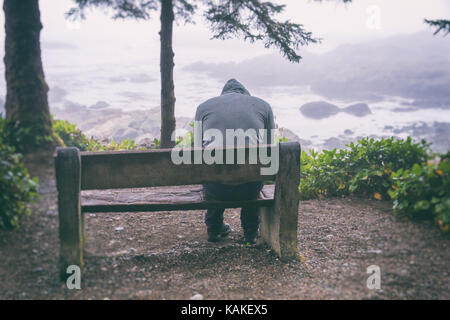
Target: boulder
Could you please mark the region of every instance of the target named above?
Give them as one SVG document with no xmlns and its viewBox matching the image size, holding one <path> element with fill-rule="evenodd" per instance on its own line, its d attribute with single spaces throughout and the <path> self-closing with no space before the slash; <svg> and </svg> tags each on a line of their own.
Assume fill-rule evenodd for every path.
<svg viewBox="0 0 450 320">
<path fill-rule="evenodd" d="M 363 117 L 372 113 L 368 105 L 364 103 L 357 103 L 359 104 L 354 104 L 347 107 L 341 110 L 343 111 L 350 114 L 355 115 L 353 116 Z"/>
<path fill-rule="evenodd" d="M 323 101 L 319 101 L 317 102 L 313 102 L 304 104 L 300 109 L 301 112 L 305 117 L 315 119 L 323 119 L 331 116 L 337 114 L 340 110 L 337 106 Z"/>
<path fill-rule="evenodd" d="M 109 103 L 108 103 L 104 101 L 97 101 L 95 104 L 90 106 L 89 108 L 94 109 L 102 109 L 106 108 L 110 106 Z"/>
<path fill-rule="evenodd" d="M 50 104 L 55 103 L 63 102 L 64 98 L 67 96 L 68 92 L 64 89 L 57 86 L 53 86 L 55 87 L 51 87 L 48 93 L 48 99 Z"/>
<path fill-rule="evenodd" d="M 345 135 L 353 135 L 354 133 L 352 130 L 348 129 L 347 128 L 344 132 Z"/>
</svg>

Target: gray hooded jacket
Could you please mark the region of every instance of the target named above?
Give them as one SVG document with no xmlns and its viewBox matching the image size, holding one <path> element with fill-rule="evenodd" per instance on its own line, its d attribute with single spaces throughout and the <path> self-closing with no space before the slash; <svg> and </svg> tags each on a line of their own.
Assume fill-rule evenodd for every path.
<svg viewBox="0 0 450 320">
<path fill-rule="evenodd" d="M 258 143 L 263 143 L 262 137 L 259 134 L 259 129 L 267 129 L 270 135 L 269 129 L 275 129 L 273 113 L 269 104 L 263 100 L 256 97 L 251 96 L 247 89 L 235 79 L 231 79 L 226 83 L 220 96 L 208 100 L 200 105 L 196 110 L 195 121 L 202 121 L 202 142 L 203 146 L 221 146 L 239 144 L 239 138 L 234 141 L 226 141 L 226 129 L 241 129 L 245 132 L 250 132 L 248 129 L 253 129 L 259 136 L 253 136 L 249 135 L 245 137 L 245 144 L 255 144 L 257 139 Z M 208 132 L 214 134 L 214 130 L 208 129 L 217 129 L 222 133 L 223 141 L 219 141 Z M 201 134 L 195 129 L 194 136 L 198 136 Z M 268 139 L 267 142 L 273 143 L 273 140 Z"/>
</svg>

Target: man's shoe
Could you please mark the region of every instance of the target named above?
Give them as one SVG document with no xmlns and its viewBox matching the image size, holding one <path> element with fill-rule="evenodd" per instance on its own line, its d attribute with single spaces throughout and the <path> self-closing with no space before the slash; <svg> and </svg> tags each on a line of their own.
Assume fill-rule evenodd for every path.
<svg viewBox="0 0 450 320">
<path fill-rule="evenodd" d="M 227 224 L 223 224 L 220 231 L 218 233 L 218 231 L 211 228 L 207 228 L 208 237 L 208 241 L 211 242 L 218 242 L 222 240 L 227 237 L 232 230 L 230 226 Z"/>
<path fill-rule="evenodd" d="M 257 239 L 258 235 L 258 229 L 254 230 L 245 230 L 244 233 L 244 243 L 247 244 L 252 245 L 256 244 Z"/>
<path fill-rule="evenodd" d="M 227 224 L 223 224 L 221 229 L 221 233 L 220 234 L 222 238 L 224 238 L 228 236 L 232 231 L 231 227 Z"/>
</svg>

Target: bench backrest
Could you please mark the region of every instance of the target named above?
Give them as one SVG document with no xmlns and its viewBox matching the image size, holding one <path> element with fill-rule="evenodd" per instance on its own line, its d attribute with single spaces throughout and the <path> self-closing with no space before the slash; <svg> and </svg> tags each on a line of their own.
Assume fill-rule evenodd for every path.
<svg viewBox="0 0 450 320">
<path fill-rule="evenodd" d="M 146 151 L 89 152 L 80 153 L 81 190 L 87 190 L 168 186 L 210 183 L 238 183 L 273 180 L 276 175 L 261 175 L 261 168 L 268 168 L 271 164 L 262 165 L 258 158 L 257 164 L 249 164 L 249 155 L 259 154 L 259 149 L 255 147 L 237 148 L 223 148 L 223 163 L 227 163 L 226 153 L 232 151 L 234 155 L 233 163 L 237 163 L 236 158 L 239 152 L 245 152 L 245 164 L 198 164 L 194 164 L 194 152 L 203 152 L 203 149 L 187 149 L 182 151 L 189 154 L 190 164 L 175 164 L 172 160 L 171 149 L 165 149 Z M 276 146 L 279 156 L 276 160 L 282 163 L 282 159 L 292 153 L 297 154 L 291 159 L 300 158 L 300 145 L 296 143 L 283 143 Z M 299 159 L 290 164 L 294 166 L 299 166 Z"/>
</svg>

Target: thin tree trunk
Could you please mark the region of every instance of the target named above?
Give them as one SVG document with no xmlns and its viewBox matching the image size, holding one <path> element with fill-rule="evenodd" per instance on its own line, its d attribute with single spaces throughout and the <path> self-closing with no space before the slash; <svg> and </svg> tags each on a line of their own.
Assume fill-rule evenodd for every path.
<svg viewBox="0 0 450 320">
<path fill-rule="evenodd" d="M 161 0 L 162 7 L 161 10 L 161 30 L 160 34 L 161 46 L 160 66 L 161 76 L 161 141 L 160 148 L 170 148 L 174 146 L 175 142 L 171 140 L 171 136 L 176 128 L 176 123 L 174 111 L 175 107 L 175 100 L 173 72 L 174 66 L 174 53 L 172 47 L 173 25 L 174 19 L 173 0 Z"/>
<path fill-rule="evenodd" d="M 48 88 L 46 83 L 41 59 L 40 38 L 40 32 L 42 28 L 38 0 L 4 0 L 3 8 L 5 13 L 5 29 L 6 33 L 5 44 L 5 74 L 7 86 L 7 93 L 5 107 L 7 119 L 17 124 L 18 128 L 25 129 L 23 139 L 18 147 L 20 151 L 27 153 L 38 147 L 49 148 L 52 144 L 53 132 L 47 96 Z"/>
</svg>

